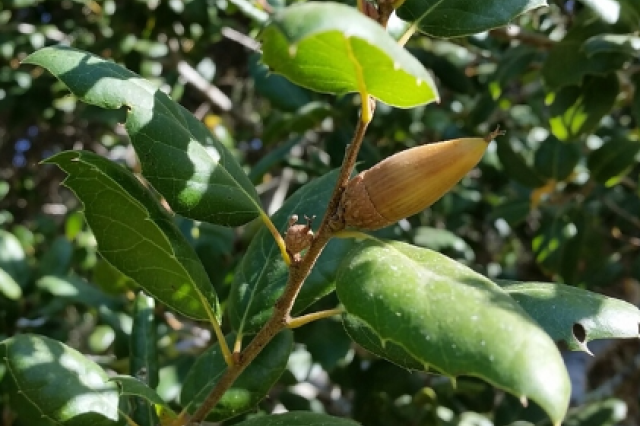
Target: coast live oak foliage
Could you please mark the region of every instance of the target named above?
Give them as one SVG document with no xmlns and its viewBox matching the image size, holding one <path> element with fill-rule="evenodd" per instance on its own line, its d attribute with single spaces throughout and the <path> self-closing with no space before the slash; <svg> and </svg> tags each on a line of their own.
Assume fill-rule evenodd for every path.
<svg viewBox="0 0 640 426">
<path fill-rule="evenodd" d="M 184 70 L 204 30 L 255 45 L 249 34 L 258 36 L 260 56 L 248 58 L 254 89 L 270 102 L 253 110 L 255 135 L 246 135 L 270 152 L 258 161 L 242 158 L 219 115 L 209 113 L 203 123 L 154 82 L 124 67 L 131 57 L 109 58 L 109 50 L 73 36 L 74 47 L 52 43 L 20 57 L 24 88 L 46 82 L 63 100 L 88 104 L 96 121 L 121 121 L 137 158 L 133 170 L 100 154 L 109 150 L 63 150 L 47 157 L 39 167 L 57 166 L 82 206 L 82 216 L 69 216 L 66 236 L 54 242 L 72 253 L 77 235 L 89 235 L 101 258 L 91 277 L 106 283 L 99 288 L 70 272 L 73 261 L 34 259 L 31 266 L 25 260 L 24 241 L 7 231 L 0 231 L 0 301 L 5 312 L 0 344 L 0 373 L 6 418 L 17 425 L 183 425 L 227 421 L 241 425 L 468 424 L 471 411 L 483 412 L 497 425 L 517 421 L 586 424 L 589 413 L 620 421 L 614 409 L 596 405 L 570 411 L 571 382 L 559 348 L 588 352 L 589 340 L 639 338 L 640 312 L 633 304 L 586 290 L 639 272 L 636 211 L 640 206 L 636 159 L 640 146 L 634 121 L 640 105 L 633 92 L 638 68 L 640 9 L 633 1 L 619 1 L 614 12 L 572 2 L 550 6 L 544 1 L 405 0 L 351 5 L 328 2 L 253 4 L 238 0 L 220 10 L 197 0 L 171 10 L 194 25 L 171 24 L 174 32 L 158 35 L 167 15 L 158 6 L 158 22 L 149 20 L 144 38 L 125 40 L 154 65 L 182 70 L 180 76 L 207 94 L 236 126 L 253 119 L 201 76 L 194 82 Z M 82 305 L 81 315 L 100 319 L 90 342 L 112 342 L 95 351 L 71 346 L 64 334 L 40 329 L 67 305 Z M 311 366 L 297 368 L 303 353 L 324 370 L 329 390 L 342 388 L 347 411 L 292 393 L 291 386 L 312 374 Z M 282 164 L 306 177 L 279 205 L 265 207 L 265 183 L 285 177 Z M 483 235 L 498 235 L 511 254 L 484 264 L 473 257 L 483 244 Z M 151 7 L 106 1 L 93 3 L 88 12 L 110 19 L 118 7 Z M 184 350 L 184 330 L 211 330 L 211 342 Z M 25 16 L 50 6 L 33 1 L 8 9 Z M 45 304 L 30 315 L 25 301 L 38 304 L 36 294 L 49 295 L 63 305 Z M 452 402 L 454 392 L 484 395 L 473 401 Z M 626 247 L 606 253 L 611 237 Z M 536 267 L 534 274 L 521 273 L 526 262 Z M 225 25 L 244 21 L 244 32 Z M 273 401 L 289 411 L 276 415 Z M 209 72 L 201 59 L 196 74 Z"/>
</svg>

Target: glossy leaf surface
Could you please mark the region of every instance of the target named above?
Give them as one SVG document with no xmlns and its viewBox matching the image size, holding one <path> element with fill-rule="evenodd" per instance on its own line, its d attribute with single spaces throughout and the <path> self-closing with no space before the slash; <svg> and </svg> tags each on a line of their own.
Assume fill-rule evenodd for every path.
<svg viewBox="0 0 640 426">
<path fill-rule="evenodd" d="M 242 373 L 206 418 L 212 421 L 219 421 L 236 416 L 253 408 L 263 399 L 285 370 L 293 342 L 293 334 L 291 330 L 285 329 L 276 335 Z M 200 406 L 227 368 L 217 341 L 197 359 L 186 377 L 180 398 L 182 403 L 191 414 Z M 231 347 L 237 335 L 231 334 L 225 339 Z"/>
<path fill-rule="evenodd" d="M 24 334 L 15 336 L 0 343 L 0 358 L 7 368 L 8 373 L 5 378 L 5 384 L 10 389 L 11 407 L 25 424 L 36 426 L 47 425 L 84 426 L 89 424 L 97 426 L 109 426 L 118 424 L 118 392 L 116 384 L 108 382 L 107 374 L 95 363 L 77 351 L 55 340 L 43 336 Z"/>
<path fill-rule="evenodd" d="M 7 273 L 4 269 L 0 268 L 0 295 L 8 299 L 13 300 L 19 300 L 22 296 L 22 290 L 19 284 L 14 280 L 12 276 Z"/>
<path fill-rule="evenodd" d="M 272 314 L 274 304 L 282 293 L 288 277 L 288 270 L 272 237 L 266 228 L 262 228 L 253 239 L 236 271 L 227 307 L 229 318 L 233 329 L 245 335 L 257 332 Z M 282 235 L 286 231 L 290 215 L 296 214 L 300 217 L 317 215 L 315 224 L 320 221 L 332 192 L 337 176 L 337 171 L 333 171 L 309 183 L 294 193 L 272 217 L 272 221 Z M 333 290 L 336 270 L 340 262 L 351 246 L 351 240 L 333 239 L 324 250 L 302 288 L 294 306 L 293 314 L 298 313 L 315 301 Z"/>
<path fill-rule="evenodd" d="M 30 274 L 25 252 L 21 245 L 19 240 L 12 234 L 0 228 L 0 268 L 2 269 L 16 281 L 21 287 L 27 283 Z"/>
<path fill-rule="evenodd" d="M 355 341 L 373 352 L 408 368 L 432 369 L 450 376 L 467 375 L 476 376 L 519 397 L 524 396 L 531 399 L 541 406 L 555 423 L 563 418 L 569 402 L 570 384 L 562 359 L 552 340 L 498 285 L 468 268 L 436 252 L 402 243 L 369 239 L 359 243 L 350 253 L 339 269 L 336 281 L 337 293 L 347 312 L 346 329 Z"/>
<path fill-rule="evenodd" d="M 340 95 L 352 92 L 366 93 L 392 106 L 407 108 L 425 104 L 438 100 L 437 90 L 430 75 L 421 63 L 396 42 L 381 26 L 352 7 L 332 2 L 310 2 L 289 7 L 275 14 L 271 22 L 265 29 L 262 35 L 263 62 L 274 72 L 281 74 L 297 84 L 315 91 Z"/>
<path fill-rule="evenodd" d="M 479 33 L 498 27 L 507 25 L 517 16 L 547 4 L 546 0 L 487 0 L 480 2 L 472 0 L 405 0 L 397 10 L 397 14 L 401 19 L 414 23 L 420 31 L 435 37 L 457 37 Z"/>
<path fill-rule="evenodd" d="M 189 112 L 147 81 L 123 67 L 85 52 L 62 46 L 55 46 L 42 49 L 29 56 L 24 62 L 44 67 L 60 80 L 82 101 L 107 109 L 128 108 L 125 126 L 141 162 L 143 174 L 149 181 L 166 199 L 175 212 L 190 218 L 225 225 L 241 225 L 257 217 L 261 209 L 255 189 L 231 153 Z"/>
<path fill-rule="evenodd" d="M 56 164 L 69 175 L 63 183 L 72 190 L 83 203 L 86 219 L 96 238 L 101 255 L 123 273 L 133 279 L 150 294 L 176 311 L 196 319 L 209 319 L 208 309 L 219 315 L 218 301 L 204 269 L 197 256 L 175 225 L 171 217 L 159 204 L 151 194 L 129 171 L 113 162 L 95 154 L 83 151 L 77 152 L 67 151 L 48 158 L 47 163 Z"/>
<path fill-rule="evenodd" d="M 544 330 L 556 341 L 563 341 L 571 350 L 581 350 L 589 352 L 585 343 L 598 339 L 621 338 L 640 338 L 640 310 L 630 303 L 578 288 L 560 284 L 533 282 L 516 282 L 500 281 L 499 283 L 510 296 L 515 299 L 522 308 L 539 323 Z"/>
</svg>

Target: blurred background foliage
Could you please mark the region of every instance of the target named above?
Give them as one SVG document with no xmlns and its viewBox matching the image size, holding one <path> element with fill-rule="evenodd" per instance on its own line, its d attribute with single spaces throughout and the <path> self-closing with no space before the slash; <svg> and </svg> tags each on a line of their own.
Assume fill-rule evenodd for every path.
<svg viewBox="0 0 640 426">
<path fill-rule="evenodd" d="M 259 189 L 266 211 L 273 213 L 293 190 L 340 165 L 358 114 L 354 95 L 336 99 L 299 88 L 260 65 L 256 38 L 269 13 L 287 5 L 285 0 L 130 0 L 69 0 L 55 1 L 17 0 L 0 2 L 0 339 L 19 333 L 32 332 L 49 336 L 75 347 L 112 372 L 126 373 L 135 285 L 102 261 L 74 197 L 60 185 L 61 172 L 38 162 L 64 149 L 90 149 L 133 168 L 139 167 L 120 123 L 127 111 L 109 111 L 79 103 L 47 72 L 19 64 L 26 55 L 46 45 L 66 43 L 118 62 L 149 79 L 203 120 L 216 136 L 236 154 Z M 379 104 L 361 153 L 359 167 L 364 169 L 397 151 L 426 142 L 487 133 L 499 124 L 508 134 L 492 145 L 479 167 L 431 209 L 379 232 L 389 237 L 436 249 L 494 278 L 562 282 L 640 303 L 640 170 L 638 166 L 640 98 L 635 92 L 640 76 L 640 4 L 633 0 L 582 1 L 557 0 L 506 27 L 470 37 L 444 40 L 415 35 L 406 47 L 434 73 L 443 100 L 438 104 L 404 111 Z M 324 320 L 296 330 L 296 345 L 286 373 L 259 409 L 263 412 L 304 409 L 354 418 L 366 425 L 474 425 L 545 424 L 543 413 L 474 379 L 459 379 L 455 388 L 447 378 L 423 374 L 410 374 L 353 346 L 338 321 Z M 573 353 L 565 355 L 574 385 L 574 405 L 566 425 L 639 424 L 640 375 L 638 341 L 593 343 L 595 358 Z M 210 330 L 156 307 L 161 369 L 158 391 L 165 400 L 176 401 L 187 369 L 211 340 Z M 202 259 L 223 303 L 236 266 L 256 228 L 252 223 L 241 229 L 229 229 L 175 218 Z M 2 425 L 25 426 L 13 417 L 5 395 L 0 398 Z M 334 307 L 336 296 L 329 296 L 315 306 Z"/>
</svg>

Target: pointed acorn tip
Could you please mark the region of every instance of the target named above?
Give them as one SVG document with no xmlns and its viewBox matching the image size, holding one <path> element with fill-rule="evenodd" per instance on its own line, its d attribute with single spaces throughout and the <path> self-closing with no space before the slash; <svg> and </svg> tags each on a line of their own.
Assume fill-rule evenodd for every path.
<svg viewBox="0 0 640 426">
<path fill-rule="evenodd" d="M 494 131 L 493 131 L 486 136 L 485 136 L 484 140 L 487 144 L 489 143 L 496 138 L 496 137 L 501 136 L 506 134 L 506 131 L 502 130 L 500 130 L 500 126 L 498 125 L 497 125 Z"/>
<path fill-rule="evenodd" d="M 519 399 L 522 406 L 526 408 L 528 405 L 528 400 L 526 396 L 524 395 L 522 395 Z"/>
</svg>

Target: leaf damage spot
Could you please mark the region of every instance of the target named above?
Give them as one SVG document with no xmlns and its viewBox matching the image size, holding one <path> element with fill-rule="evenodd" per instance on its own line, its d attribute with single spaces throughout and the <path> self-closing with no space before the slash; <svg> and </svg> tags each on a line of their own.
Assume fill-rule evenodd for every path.
<svg viewBox="0 0 640 426">
<path fill-rule="evenodd" d="M 579 343 L 584 344 L 586 339 L 586 331 L 584 327 L 579 323 L 575 323 L 572 328 L 572 331 L 573 335 Z"/>
<path fill-rule="evenodd" d="M 291 58 L 294 58 L 297 52 L 297 45 L 292 45 L 288 48 L 288 52 Z"/>
</svg>

